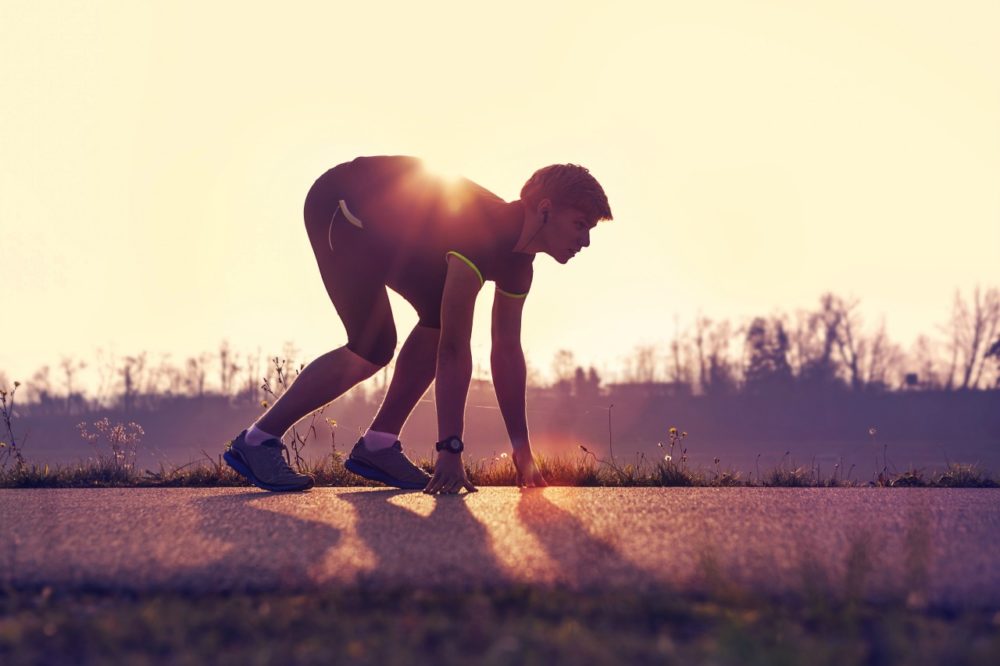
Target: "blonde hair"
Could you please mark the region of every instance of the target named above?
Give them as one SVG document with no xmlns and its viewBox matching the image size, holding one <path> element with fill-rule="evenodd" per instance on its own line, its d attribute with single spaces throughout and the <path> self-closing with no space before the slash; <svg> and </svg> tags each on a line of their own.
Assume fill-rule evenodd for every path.
<svg viewBox="0 0 1000 666">
<path fill-rule="evenodd" d="M 547 198 L 551 200 L 554 206 L 565 206 L 584 212 L 590 222 L 613 219 L 609 204 L 603 188 L 584 166 L 572 164 L 554 164 L 536 170 L 521 189 L 520 198 L 531 210 L 535 209 L 540 201 Z"/>
</svg>

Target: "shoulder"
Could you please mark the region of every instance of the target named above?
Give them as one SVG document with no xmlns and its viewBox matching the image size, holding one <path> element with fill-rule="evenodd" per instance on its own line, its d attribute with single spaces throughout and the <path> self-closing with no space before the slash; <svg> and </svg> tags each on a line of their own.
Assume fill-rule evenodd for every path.
<svg viewBox="0 0 1000 666">
<path fill-rule="evenodd" d="M 495 280 L 498 290 L 508 295 L 524 297 L 529 292 L 533 279 L 533 261 L 535 255 L 531 254 L 511 253 L 507 260 L 503 262 Z"/>
</svg>

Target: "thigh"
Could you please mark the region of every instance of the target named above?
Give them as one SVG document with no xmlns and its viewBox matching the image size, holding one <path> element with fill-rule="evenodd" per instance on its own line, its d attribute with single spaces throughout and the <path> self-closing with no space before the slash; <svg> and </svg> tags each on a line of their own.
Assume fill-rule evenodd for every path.
<svg viewBox="0 0 1000 666">
<path fill-rule="evenodd" d="M 379 259 L 377 251 L 366 239 L 364 230 L 351 226 L 340 214 L 331 223 L 306 225 L 310 241 L 325 288 L 346 329 L 350 348 L 364 357 L 374 361 L 372 354 L 384 357 L 385 347 L 395 348 L 395 328 L 385 281 L 385 262 Z"/>
</svg>

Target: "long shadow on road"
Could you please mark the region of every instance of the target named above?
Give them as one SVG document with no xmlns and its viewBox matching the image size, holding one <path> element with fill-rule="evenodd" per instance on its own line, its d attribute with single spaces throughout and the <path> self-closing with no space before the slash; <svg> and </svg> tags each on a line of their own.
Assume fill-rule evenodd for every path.
<svg viewBox="0 0 1000 666">
<path fill-rule="evenodd" d="M 562 584 L 585 587 L 634 585 L 649 579 L 642 570 L 636 567 L 609 542 L 590 533 L 587 527 L 579 518 L 568 511 L 559 507 L 545 496 L 545 491 L 525 489 L 521 491 L 516 514 L 520 524 L 532 533 L 558 569 L 557 581 Z"/>
<path fill-rule="evenodd" d="M 189 583 L 198 588 L 255 590 L 260 589 L 306 589 L 313 584 L 312 571 L 328 552 L 342 540 L 341 530 L 323 521 L 293 516 L 277 508 L 287 506 L 287 496 L 252 491 L 247 493 L 216 495 L 197 500 L 194 504 L 200 516 L 199 527 L 202 536 L 225 554 L 205 564 L 193 566 L 177 575 L 182 583 Z"/>
<path fill-rule="evenodd" d="M 371 582 L 389 584 L 416 583 L 425 585 L 460 586 L 469 581 L 491 584 L 507 581 L 507 577 L 492 551 L 489 534 L 485 527 L 471 512 L 466 503 L 467 495 L 426 497 L 433 502 L 433 509 L 425 516 L 391 502 L 394 497 L 411 494 L 413 491 L 378 490 L 341 493 L 337 496 L 354 507 L 357 515 L 357 534 L 377 561 L 364 577 Z"/>
<path fill-rule="evenodd" d="M 504 513 L 534 538 L 529 546 L 537 552 L 509 551 L 517 546 L 502 540 L 495 544 L 487 526 L 468 507 L 468 495 L 402 498 L 413 493 L 389 489 L 341 492 L 333 496 L 319 493 L 294 497 L 253 492 L 209 496 L 193 502 L 200 517 L 198 539 L 206 545 L 205 558 L 194 564 L 191 557 L 179 557 L 175 581 L 183 587 L 202 589 L 309 589 L 326 583 L 463 587 L 535 581 L 518 566 L 519 560 L 547 558 L 551 575 L 541 577 L 547 582 L 573 586 L 639 585 L 650 578 L 606 539 L 593 534 L 580 518 L 546 498 L 543 490 L 522 490 L 512 513 Z M 507 549 L 499 558 L 494 549 Z"/>
</svg>

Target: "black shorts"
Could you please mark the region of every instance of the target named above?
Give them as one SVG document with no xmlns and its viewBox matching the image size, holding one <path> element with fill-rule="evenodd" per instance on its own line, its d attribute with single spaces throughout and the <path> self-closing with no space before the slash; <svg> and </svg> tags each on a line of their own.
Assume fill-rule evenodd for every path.
<svg viewBox="0 0 1000 666">
<path fill-rule="evenodd" d="M 391 360 L 396 346 L 397 338 L 387 290 L 389 260 L 384 251 L 363 228 L 363 222 L 351 213 L 343 187 L 338 186 L 337 167 L 324 173 L 313 185 L 306 196 L 304 208 L 305 225 L 326 290 L 344 325 L 348 336 L 347 348 L 376 365 L 385 365 Z M 439 328 L 439 312 L 421 312 L 419 308 L 420 325 Z"/>
</svg>

